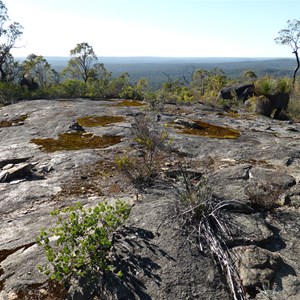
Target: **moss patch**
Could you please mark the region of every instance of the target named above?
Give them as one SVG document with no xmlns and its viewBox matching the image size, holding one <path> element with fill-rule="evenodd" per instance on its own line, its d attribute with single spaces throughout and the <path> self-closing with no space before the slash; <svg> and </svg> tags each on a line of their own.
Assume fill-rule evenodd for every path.
<svg viewBox="0 0 300 300">
<path fill-rule="evenodd" d="M 78 118 L 77 120 L 78 124 L 85 127 L 89 127 L 104 126 L 115 123 L 119 123 L 124 121 L 124 117 L 122 116 L 85 116 L 87 117 Z"/>
<path fill-rule="evenodd" d="M 124 100 L 114 105 L 115 106 L 134 106 L 136 107 L 141 106 L 145 106 L 145 103 L 141 102 L 142 101 L 132 100 Z"/>
<path fill-rule="evenodd" d="M 10 120 L 6 120 L 0 121 L 0 128 L 7 127 L 15 126 L 20 125 L 24 124 L 22 123 L 29 117 L 26 115 L 21 115 L 21 116 L 14 118 Z"/>
<path fill-rule="evenodd" d="M 225 117 L 234 118 L 239 118 L 240 116 L 241 115 L 236 112 L 232 111 L 225 113 L 221 113 L 220 115 Z"/>
<path fill-rule="evenodd" d="M 58 139 L 49 138 L 37 139 L 32 139 L 31 142 L 37 145 L 41 146 L 41 149 L 47 152 L 52 152 L 64 150 L 73 150 L 90 149 L 105 148 L 109 146 L 114 145 L 122 141 L 120 136 L 96 136 L 89 133 L 73 132 L 71 133 L 64 133 L 60 134 Z"/>
<path fill-rule="evenodd" d="M 173 124 L 174 127 L 178 129 L 178 133 L 183 134 L 188 134 L 202 136 L 210 138 L 229 139 L 236 139 L 241 134 L 237 130 L 226 127 L 219 126 L 210 124 L 199 120 L 194 120 L 192 121 L 199 125 L 199 128 L 192 128 L 180 126 L 176 124 L 175 125 Z"/>
</svg>

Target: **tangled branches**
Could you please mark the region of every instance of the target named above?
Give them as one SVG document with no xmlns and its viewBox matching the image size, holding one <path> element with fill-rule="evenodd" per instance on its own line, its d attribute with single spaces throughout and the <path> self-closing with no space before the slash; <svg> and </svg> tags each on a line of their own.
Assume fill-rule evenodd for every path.
<svg viewBox="0 0 300 300">
<path fill-rule="evenodd" d="M 225 275 L 234 300 L 246 300 L 247 298 L 240 279 L 234 264 L 232 256 L 228 248 L 226 241 L 231 239 L 229 229 L 226 224 L 225 214 L 221 212 L 241 205 L 238 201 L 220 201 L 214 198 L 205 178 L 195 179 L 189 173 L 182 171 L 179 182 L 175 187 L 177 193 L 179 197 L 176 206 L 176 217 L 182 228 L 186 233 L 189 241 L 197 246 L 204 253 L 208 251 L 214 255 L 218 264 L 221 268 Z"/>
</svg>

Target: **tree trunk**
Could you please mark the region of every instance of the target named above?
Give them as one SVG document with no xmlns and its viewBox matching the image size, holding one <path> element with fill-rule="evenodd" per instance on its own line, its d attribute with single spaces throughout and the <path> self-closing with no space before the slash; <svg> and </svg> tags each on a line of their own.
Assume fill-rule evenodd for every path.
<svg viewBox="0 0 300 300">
<path fill-rule="evenodd" d="M 294 71 L 293 76 L 293 89 L 294 89 L 296 77 L 296 74 L 300 66 L 298 52 L 296 49 L 293 53 L 295 54 L 297 62 L 297 66 Z"/>
</svg>

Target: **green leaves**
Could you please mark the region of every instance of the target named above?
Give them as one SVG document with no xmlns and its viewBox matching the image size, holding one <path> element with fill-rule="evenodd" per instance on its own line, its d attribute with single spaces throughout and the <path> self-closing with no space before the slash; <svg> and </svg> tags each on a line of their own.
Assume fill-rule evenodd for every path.
<svg viewBox="0 0 300 300">
<path fill-rule="evenodd" d="M 294 20 L 288 20 L 287 23 L 287 28 L 283 29 L 281 29 L 278 33 L 278 37 L 275 38 L 275 43 L 283 45 L 287 45 L 292 47 L 293 51 L 297 51 L 299 47 L 298 45 L 300 37 L 300 20 L 292 19 Z"/>
<path fill-rule="evenodd" d="M 75 48 L 70 51 L 71 58 L 68 63 L 68 65 L 63 72 L 66 76 L 68 74 L 77 79 L 82 79 L 86 83 L 89 78 L 94 76 L 97 72 L 97 70 L 93 68 L 94 64 L 96 63 L 98 59 L 92 47 L 88 43 L 84 42 L 83 43 L 77 44 Z"/>
<path fill-rule="evenodd" d="M 112 244 L 111 238 L 114 231 L 128 218 L 131 208 L 128 203 L 118 200 L 113 206 L 106 203 L 100 203 L 93 208 L 84 209 L 82 203 L 77 203 L 73 206 L 59 210 L 51 211 L 51 216 L 56 218 L 56 226 L 49 229 L 42 228 L 39 235 L 36 239 L 38 245 L 44 248 L 48 264 L 37 266 L 39 270 L 52 279 L 65 283 L 72 277 L 79 279 L 79 278 L 88 274 L 92 276 L 96 276 L 98 272 L 110 271 L 112 267 L 108 265 L 107 256 Z"/>
</svg>

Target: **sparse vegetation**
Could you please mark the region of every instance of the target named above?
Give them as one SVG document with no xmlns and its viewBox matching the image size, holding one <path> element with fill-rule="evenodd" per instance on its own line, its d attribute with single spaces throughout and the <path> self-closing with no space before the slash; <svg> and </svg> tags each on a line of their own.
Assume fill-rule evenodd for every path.
<svg viewBox="0 0 300 300">
<path fill-rule="evenodd" d="M 291 92 L 293 92 L 288 113 L 296 120 L 300 120 L 300 85 L 296 74 L 299 68 L 298 47 L 300 36 L 300 20 L 288 21 L 288 28 L 279 32 L 279 37 L 274 40 L 278 43 L 291 46 L 297 59 L 297 66 L 294 72 L 292 81 L 287 77 L 282 77 L 286 70 L 279 74 L 260 74 L 249 69 L 231 79 L 221 68 L 205 69 L 192 66 L 192 71 L 187 72 L 189 76 L 174 72 L 174 76 L 164 73 L 168 80 L 160 80 L 154 90 L 145 77 L 133 81 L 127 71 L 113 76 L 98 59 L 92 47 L 86 42 L 78 44 L 70 52 L 71 57 L 65 69 L 60 72 L 55 71 L 42 55 L 31 54 L 21 63 L 15 61 L 10 52 L 22 33 L 22 26 L 18 23 L 6 24 L 9 20 L 6 7 L 0 0 L 0 37 L 7 41 L 0 46 L 0 101 L 3 105 L 26 99 L 44 98 L 48 99 L 60 97 L 68 98 L 119 99 L 115 107 L 122 111 L 121 106 L 148 106 L 149 114 L 138 113 L 132 125 L 132 139 L 126 153 L 115 157 L 114 166 L 127 177 L 134 187 L 138 188 L 153 184 L 164 162 L 164 153 L 170 141 L 167 131 L 158 124 L 161 115 L 157 114 L 155 122 L 153 112 L 157 113 L 163 111 L 168 103 L 173 105 L 173 112 L 181 105 L 191 106 L 199 102 L 239 107 L 241 99 L 236 92 L 230 100 L 217 103 L 216 99 L 220 89 L 228 84 L 246 82 L 254 83 L 256 95 L 249 100 L 250 106 L 256 101 L 256 111 L 268 116 L 276 109 L 275 117 L 287 106 Z M 114 262 L 110 261 L 109 254 L 114 242 L 114 233 L 129 216 L 131 208 L 128 203 L 118 200 L 115 204 L 101 203 L 92 208 L 84 208 L 81 203 L 50 213 L 57 220 L 53 228 L 42 228 L 35 242 L 45 250 L 47 263 L 37 268 L 51 279 L 67 286 L 71 285 L 73 280 L 79 282 L 82 278 L 94 283 L 96 287 L 101 287 L 103 276 L 107 273 L 123 276 L 114 266 Z M 176 213 L 175 217 L 187 238 L 200 252 L 212 255 L 225 275 L 233 300 L 248 300 L 228 247 L 231 237 L 225 212 L 243 205 L 235 201 L 220 200 L 214 196 L 207 180 L 204 176 L 197 177 L 183 168 L 175 185 L 178 198 L 175 204 Z M 30 140 L 46 152 L 104 148 L 121 142 L 122 136 L 99 136 L 81 131 L 60 133 L 57 139 L 49 138 L 37 138 Z M 275 185 L 258 183 L 254 186 L 246 186 L 245 191 L 253 210 L 265 212 L 275 208 L 283 190 Z M 214 125 L 197 120 L 193 120 L 194 127 L 171 123 L 178 133 L 212 138 L 235 139 L 240 136 L 240 132 L 234 129 Z M 87 116 L 77 119 L 78 125 L 86 127 L 102 126 L 125 121 L 124 116 Z M 91 196 L 103 191 L 95 188 L 96 182 L 90 182 L 80 185 L 77 180 L 73 186 L 71 179 L 68 183 L 68 196 L 82 196 L 84 190 L 92 189 Z M 0 128 L 23 124 L 28 115 L 21 115 L 17 118 L 0 121 Z M 264 289 L 258 292 L 267 299 L 275 299 L 278 292 L 262 285 Z M 94 168 L 101 168 L 104 164 L 93 164 Z M 67 189 L 62 185 L 62 193 L 66 196 Z M 226 115 L 239 116 L 234 112 L 230 112 Z M 86 175 L 79 178 L 88 181 Z M 287 130 L 298 132 L 294 127 Z M 221 111 L 217 117 L 225 115 Z M 94 176 L 99 170 L 93 170 Z M 2 279 L 1 288 L 5 285 Z M 97 180 L 102 177 L 98 173 Z"/>
<path fill-rule="evenodd" d="M 128 218 L 130 211 L 130 205 L 124 201 L 119 200 L 113 205 L 105 203 L 99 203 L 93 208 L 85 209 L 80 202 L 75 205 L 64 209 L 51 212 L 51 216 L 56 217 L 57 221 L 55 226 L 48 229 L 43 228 L 36 240 L 38 245 L 44 248 L 48 263 L 45 265 L 39 265 L 38 269 L 53 280 L 69 285 L 72 279 L 80 280 L 82 278 L 98 282 L 104 273 L 114 271 L 113 265 L 108 261 L 108 253 L 113 244 L 112 237 L 115 230 Z"/>
<path fill-rule="evenodd" d="M 135 118 L 135 121 L 132 126 L 134 149 L 140 153 L 139 157 L 131 157 L 128 155 L 119 156 L 115 158 L 115 162 L 118 169 L 125 174 L 134 185 L 137 186 L 144 183 L 150 182 L 155 175 L 158 167 L 160 163 L 159 158 L 159 152 L 165 147 L 168 140 L 168 136 L 165 130 L 156 130 L 153 125 L 153 121 L 149 115 L 143 115 Z"/>
<path fill-rule="evenodd" d="M 176 210 L 176 218 L 180 225 L 182 230 L 187 236 L 188 241 L 195 245 L 203 252 L 209 252 L 215 256 L 223 272 L 227 279 L 229 288 L 232 294 L 233 300 L 246 300 L 247 297 L 235 267 L 234 262 L 228 249 L 226 240 L 230 240 L 230 233 L 227 226 L 227 221 L 222 212 L 230 207 L 242 206 L 240 203 L 233 201 L 222 201 L 214 198 L 211 190 L 205 177 L 200 178 L 196 178 L 185 170 L 182 170 L 177 185 L 174 185 L 178 198 L 175 208 Z"/>
</svg>

